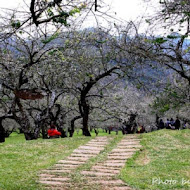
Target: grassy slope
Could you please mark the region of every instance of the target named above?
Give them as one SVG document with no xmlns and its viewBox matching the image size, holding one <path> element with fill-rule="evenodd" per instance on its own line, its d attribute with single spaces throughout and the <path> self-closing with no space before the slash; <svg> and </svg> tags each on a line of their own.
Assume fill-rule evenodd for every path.
<svg viewBox="0 0 190 190">
<path fill-rule="evenodd" d="M 141 135 L 143 148 L 142 151 L 138 152 L 134 157 L 127 162 L 126 166 L 121 172 L 120 177 L 130 185 L 138 189 L 149 189 L 153 190 L 166 189 L 190 189 L 190 181 L 188 185 L 182 185 L 181 181 L 184 177 L 185 181 L 190 179 L 190 130 L 177 131 L 165 130 L 161 130 L 155 132 Z M 51 166 L 59 160 L 64 158 L 70 154 L 76 148 L 82 144 L 84 144 L 92 138 L 88 137 L 82 137 L 81 134 L 72 138 L 44 140 L 40 139 L 33 141 L 25 141 L 23 135 L 12 134 L 10 138 L 6 139 L 6 143 L 0 145 L 0 190 L 20 190 L 18 189 L 37 190 L 41 188 L 36 183 L 38 172 Z M 96 160 L 92 160 L 85 166 L 83 168 L 88 169 L 93 164 L 98 161 L 103 160 L 106 153 L 110 151 L 122 137 L 121 133 L 107 148 L 107 150 L 97 157 Z M 152 179 L 159 179 L 163 181 L 172 179 L 178 182 L 174 185 L 157 184 L 159 183 L 152 184 Z M 105 133 L 101 133 L 98 135 L 108 135 Z M 115 132 L 112 132 L 112 136 L 115 136 Z M 93 137 L 96 136 L 92 132 Z"/>
<path fill-rule="evenodd" d="M 41 188 L 36 182 L 38 178 L 38 174 L 40 170 L 45 169 L 55 164 L 58 160 L 63 159 L 72 153 L 73 150 L 79 146 L 88 142 L 92 137 L 86 137 L 82 136 L 81 131 L 80 131 L 79 135 L 74 134 L 74 138 L 54 139 L 45 139 L 47 140 L 40 139 L 32 141 L 25 141 L 23 134 L 17 135 L 19 134 L 14 133 L 8 138 L 7 138 L 5 143 L 0 144 L 0 190 L 37 190 Z M 99 136 L 104 136 L 108 134 L 102 133 L 100 131 Z M 112 132 L 111 136 L 115 136 L 115 132 Z M 93 138 L 95 137 L 95 133 L 91 133 Z M 121 137 L 121 133 L 119 133 L 120 138 Z"/>
<path fill-rule="evenodd" d="M 143 147 L 142 151 L 138 152 L 129 162 L 127 162 L 126 166 L 122 171 L 120 175 L 121 179 L 125 181 L 131 186 L 137 189 L 165 190 L 168 189 L 190 189 L 190 130 L 173 131 L 171 130 L 162 130 L 154 132 L 140 135 L 142 139 L 141 143 Z M 182 181 L 183 179 L 187 181 L 185 185 Z"/>
<path fill-rule="evenodd" d="M 59 160 L 64 158 L 70 154 L 73 150 L 82 144 L 86 143 L 90 138 L 81 136 L 72 138 L 56 139 L 48 139 L 46 140 L 40 139 L 32 141 L 25 141 L 23 135 L 14 134 L 7 138 L 5 144 L 0 144 L 0 190 L 16 190 L 21 189 L 34 190 L 39 189 L 35 181 L 37 179 L 37 175 L 40 170 L 48 168 Z"/>
</svg>

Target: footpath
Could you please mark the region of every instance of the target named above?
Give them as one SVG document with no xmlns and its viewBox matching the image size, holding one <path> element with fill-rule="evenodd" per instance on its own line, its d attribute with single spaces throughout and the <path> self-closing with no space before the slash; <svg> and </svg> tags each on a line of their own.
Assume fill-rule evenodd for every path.
<svg viewBox="0 0 190 190">
<path fill-rule="evenodd" d="M 124 182 L 117 177 L 120 171 L 125 164 L 127 159 L 131 158 L 134 153 L 141 148 L 140 141 L 136 135 L 125 135 L 122 139 L 117 145 L 115 149 L 114 147 L 107 155 L 106 159 L 101 162 L 96 163 L 87 170 L 76 170 L 88 163 L 89 159 L 95 158 L 103 152 L 103 151 L 113 138 L 107 137 L 97 137 L 91 140 L 86 144 L 75 149 L 71 155 L 65 159 L 60 161 L 50 168 L 41 172 L 39 176 L 39 183 L 44 184 L 44 189 L 61 190 L 131 190 L 131 188 Z"/>
</svg>

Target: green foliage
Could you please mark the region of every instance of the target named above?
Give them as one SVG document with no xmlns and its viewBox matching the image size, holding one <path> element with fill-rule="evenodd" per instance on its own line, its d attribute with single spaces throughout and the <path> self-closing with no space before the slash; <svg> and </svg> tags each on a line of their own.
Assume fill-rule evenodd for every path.
<svg viewBox="0 0 190 190">
<path fill-rule="evenodd" d="M 151 42 L 155 43 L 153 44 L 161 44 L 167 42 L 167 40 L 162 37 L 158 38 L 157 38 Z"/>
<path fill-rule="evenodd" d="M 70 16 L 74 16 L 76 13 L 80 13 L 81 9 L 80 11 L 80 8 L 75 7 L 77 8 L 72 9 L 69 13 Z"/>
<path fill-rule="evenodd" d="M 42 40 L 40 41 L 45 44 L 46 44 L 57 38 L 59 35 L 59 33 L 57 31 L 56 33 L 49 37 L 49 38 Z"/>
<path fill-rule="evenodd" d="M 48 54 L 52 56 L 52 55 L 56 55 L 54 54 L 58 51 L 55 49 L 53 50 L 48 52 Z"/>
<path fill-rule="evenodd" d="M 50 17 L 54 16 L 54 14 L 51 8 L 48 8 L 47 11 L 49 17 L 50 15 Z"/>
<path fill-rule="evenodd" d="M 183 51 L 186 53 L 188 53 L 190 51 L 190 47 L 189 47 Z"/>
<path fill-rule="evenodd" d="M 169 39 L 173 39 L 180 38 L 178 36 L 170 35 L 168 35 L 167 38 Z"/>
<path fill-rule="evenodd" d="M 93 78 L 94 76 L 94 75 L 90 73 L 86 73 L 86 76 L 90 78 Z"/>
<path fill-rule="evenodd" d="M 96 40 L 95 40 L 97 43 L 102 44 L 106 43 L 108 40 L 107 39 L 102 41 Z"/>
<path fill-rule="evenodd" d="M 15 20 L 17 21 L 12 21 L 11 24 L 12 27 L 16 29 L 20 28 L 21 24 L 19 20 Z"/>
</svg>

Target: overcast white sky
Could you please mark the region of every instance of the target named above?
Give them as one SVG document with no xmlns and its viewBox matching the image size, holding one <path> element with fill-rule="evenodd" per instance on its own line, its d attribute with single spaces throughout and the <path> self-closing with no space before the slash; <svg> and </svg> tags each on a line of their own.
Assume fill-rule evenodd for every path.
<svg viewBox="0 0 190 190">
<path fill-rule="evenodd" d="M 146 6 L 148 5 L 142 1 L 144 0 L 104 0 L 104 2 L 105 2 L 113 7 L 113 11 L 117 13 L 117 16 L 125 20 L 133 20 L 140 15 L 143 15 L 150 11 L 150 6 Z M 0 0 L 0 7 L 9 8 L 15 8 L 20 6 L 23 5 L 23 0 Z M 30 0 L 25 0 L 26 3 L 30 2 Z M 154 0 L 152 1 L 159 2 L 159 0 L 158 0 Z"/>
</svg>

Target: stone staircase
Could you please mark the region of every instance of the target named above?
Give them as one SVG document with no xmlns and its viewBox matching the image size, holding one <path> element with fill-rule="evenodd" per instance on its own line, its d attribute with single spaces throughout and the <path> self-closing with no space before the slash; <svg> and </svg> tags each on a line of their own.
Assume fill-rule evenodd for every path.
<svg viewBox="0 0 190 190">
<path fill-rule="evenodd" d="M 93 189 L 102 190 L 127 190 L 132 189 L 126 185 L 123 181 L 117 178 L 117 177 L 128 158 L 131 158 L 134 153 L 141 148 L 140 142 L 136 135 L 126 135 L 108 155 L 106 161 L 102 162 L 99 162 L 92 166 L 90 170 L 86 170 L 80 171 L 84 184 L 74 184 L 72 179 L 72 175 L 78 167 L 86 163 L 90 159 L 100 154 L 109 143 L 111 139 L 108 137 L 97 137 L 91 140 L 85 145 L 81 146 L 74 150 L 72 154 L 64 160 L 58 161 L 53 167 L 46 170 L 43 170 L 39 176 L 39 183 L 44 184 L 44 189 L 61 190 L 75 190 L 73 189 L 84 190 L 82 189 L 89 190 Z"/>
</svg>

